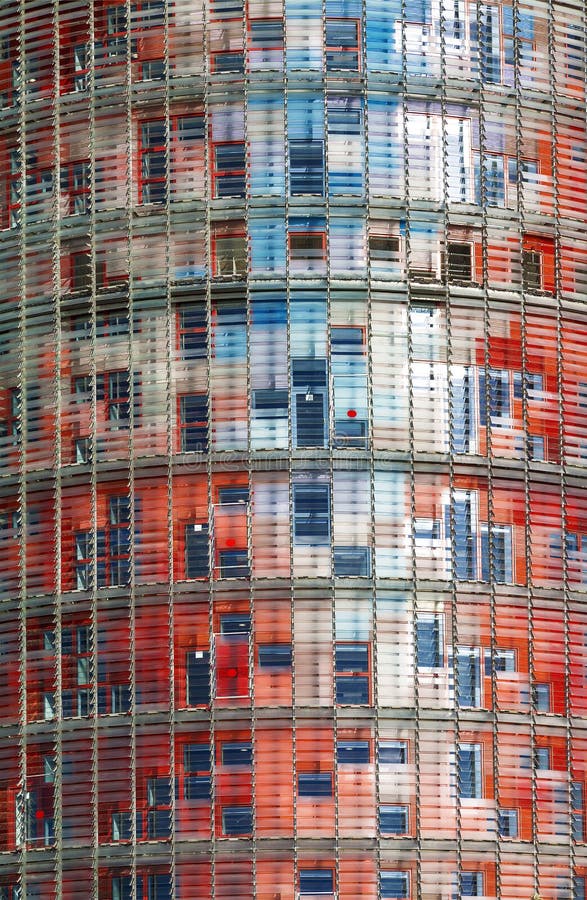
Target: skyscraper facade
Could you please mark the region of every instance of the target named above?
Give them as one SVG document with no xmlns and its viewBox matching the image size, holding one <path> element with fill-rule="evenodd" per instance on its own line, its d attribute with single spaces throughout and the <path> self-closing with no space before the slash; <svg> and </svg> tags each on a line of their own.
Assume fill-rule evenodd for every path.
<svg viewBox="0 0 587 900">
<path fill-rule="evenodd" d="M 586 8 L 580 0 L 0 0 L 0 900 L 316 900 L 457 900 L 472 896 L 512 900 L 585 900 L 587 751 L 587 272 Z"/>
</svg>

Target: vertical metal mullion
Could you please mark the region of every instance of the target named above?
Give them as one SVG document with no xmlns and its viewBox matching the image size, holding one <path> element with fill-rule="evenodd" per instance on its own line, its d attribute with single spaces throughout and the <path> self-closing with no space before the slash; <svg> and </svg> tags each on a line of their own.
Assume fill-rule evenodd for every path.
<svg viewBox="0 0 587 900">
<path fill-rule="evenodd" d="M 411 308 L 412 304 L 411 263 L 411 174 L 409 166 L 408 109 L 409 93 L 409 74 L 407 62 L 407 40 L 406 25 L 409 20 L 407 0 L 401 0 L 401 47 L 402 57 L 401 80 L 401 109 L 403 144 L 403 171 L 405 223 L 405 248 L 406 326 L 408 431 L 407 463 L 409 471 L 409 545 L 407 549 L 409 557 L 408 570 L 412 633 L 416 636 L 419 607 L 419 599 L 417 587 L 417 566 L 415 541 L 416 495 L 417 480 L 416 476 L 415 421 L 413 378 L 414 350 L 413 345 Z M 422 807 L 423 803 L 421 775 L 421 733 L 422 725 L 417 657 L 417 650 L 413 656 L 414 714 L 415 814 L 416 878 L 415 900 L 422 900 L 423 865 L 422 860 Z M 377 825 L 377 836 L 381 839 L 380 821 Z"/>
<path fill-rule="evenodd" d="M 212 250 L 211 225 L 211 202 L 212 194 L 210 134 L 211 130 L 210 103 L 211 84 L 210 71 L 210 6 L 213 0 L 201 0 L 203 31 L 204 69 L 204 174 L 205 230 L 204 240 L 206 259 L 206 321 L 207 325 L 206 360 L 206 395 L 208 399 L 208 451 L 205 464 L 206 490 L 208 513 L 208 545 L 209 563 L 208 598 L 209 674 L 210 709 L 208 715 L 210 758 L 211 799 L 210 808 L 210 861 L 211 883 L 210 896 L 212 900 L 216 897 L 216 859 L 217 851 L 216 828 L 216 754 L 215 743 L 216 723 L 214 707 L 215 687 L 215 649 L 213 607 L 214 591 L 213 587 L 214 571 L 214 508 L 212 502 L 211 480 L 212 476 L 211 448 L 213 444 L 213 434 L 214 410 L 212 392 L 212 287 L 214 260 Z"/>
<path fill-rule="evenodd" d="M 560 491 L 561 505 L 562 607 L 563 641 L 563 673 L 565 748 L 567 776 L 567 802 L 569 877 L 569 896 L 575 898 L 575 880 L 576 851 L 573 835 L 572 803 L 573 753 L 571 719 L 570 639 L 570 602 L 569 559 L 567 541 L 568 512 L 567 507 L 567 470 L 566 449 L 563 341 L 564 331 L 564 319 L 562 270 L 561 225 L 559 182 L 557 99 L 557 75 L 556 30 L 557 12 L 554 0 L 547 0 L 548 77 L 550 106 L 552 180 L 553 190 L 554 271 L 556 344 L 556 371 Z M 585 5 L 583 4 L 583 25 L 585 28 Z M 535 702 L 532 707 L 533 714 L 537 713 Z"/>
<path fill-rule="evenodd" d="M 485 379 L 483 400 L 486 412 L 486 445 L 485 449 L 488 519 L 487 525 L 488 539 L 490 609 L 489 607 L 490 630 L 490 647 L 492 663 L 491 686 L 491 695 L 492 703 L 491 714 L 494 727 L 496 723 L 495 701 L 497 688 L 493 662 L 495 647 L 496 613 L 491 546 L 491 529 L 493 518 L 493 498 L 491 424 L 490 408 L 490 327 L 489 266 L 489 232 L 487 202 L 487 180 L 485 163 L 488 142 L 487 138 L 486 115 L 487 91 L 484 76 L 486 50 L 481 37 L 483 33 L 483 19 L 482 4 L 478 2 L 475 9 L 478 49 L 479 101 L 479 188 L 481 211 L 482 290 L 483 316 L 483 368 Z M 460 790 L 458 796 L 459 835 L 458 884 L 459 899 L 462 894 L 461 810 Z M 454 532 L 455 524 L 453 503 L 453 516 L 451 526 L 453 542 L 453 578 L 456 578 Z M 495 776 L 495 758 L 497 735 L 492 733 L 492 769 Z M 480 538 L 481 532 L 479 517 L 479 508 L 476 512 L 477 520 L 475 524 Z M 506 174 L 504 170 L 504 192 Z M 476 578 L 481 573 L 475 573 Z"/>
<path fill-rule="evenodd" d="M 252 526 L 250 508 L 253 486 L 251 468 L 252 445 L 251 440 L 252 393 L 251 386 L 251 336 L 250 331 L 252 319 L 251 285 L 252 261 L 252 244 L 250 232 L 250 211 L 251 189 L 249 123 L 249 98 L 250 72 L 248 42 L 248 10 L 243 3 L 242 30 L 243 34 L 244 84 L 244 131 L 243 136 L 245 151 L 245 234 L 247 242 L 247 267 L 245 289 L 246 311 L 245 315 L 246 367 L 246 455 L 248 494 L 249 500 L 246 511 L 246 538 L 248 569 L 248 607 L 250 624 L 248 638 L 248 691 L 250 708 L 251 760 L 252 855 L 252 897 L 257 897 L 257 865 L 258 843 L 257 807 L 256 705 L 255 700 L 254 655 L 255 590 L 253 585 L 252 546 Z"/>
<path fill-rule="evenodd" d="M 445 539 L 450 547 L 450 572 L 449 605 L 451 622 L 450 641 L 454 685 L 452 719 L 454 727 L 454 773 L 455 781 L 456 847 L 457 882 L 455 888 L 457 898 L 461 896 L 462 842 L 462 809 L 459 780 L 459 749 L 461 732 L 459 686 L 459 658 L 460 630 L 457 576 L 456 529 L 455 500 L 456 496 L 455 473 L 455 424 L 452 368 L 454 355 L 453 334 L 453 310 L 449 266 L 449 216 L 448 212 L 450 159 L 449 154 L 447 118 L 448 114 L 447 77 L 446 25 L 444 13 L 444 4 L 441 0 L 439 28 L 440 44 L 441 100 L 441 137 L 443 208 L 443 240 L 445 249 L 444 306 L 446 321 L 446 366 L 448 405 L 448 467 L 449 527 Z"/>
<path fill-rule="evenodd" d="M 27 533 L 28 527 L 27 518 L 26 456 L 25 451 L 27 430 L 26 411 L 26 354 L 27 348 L 26 329 L 26 218 L 24 211 L 26 176 L 26 124 L 25 105 L 23 101 L 23 69 L 25 62 L 26 9 L 24 0 L 18 0 L 18 15 L 19 21 L 17 42 L 19 63 L 18 70 L 18 87 L 16 101 L 19 105 L 17 146 L 20 159 L 20 221 L 18 239 L 18 289 L 19 297 L 18 320 L 19 352 L 17 383 L 20 399 L 20 418 L 18 476 L 19 507 L 21 515 L 19 558 L 19 583 L 20 619 L 19 623 L 20 679 L 19 689 L 20 699 L 19 721 L 20 751 L 20 772 L 22 787 L 22 806 L 24 814 L 22 850 L 20 860 L 21 887 L 23 895 L 27 894 L 28 856 L 27 852 L 28 834 L 28 817 L 27 788 L 28 784 L 27 683 Z"/>
<path fill-rule="evenodd" d="M 91 605 L 91 626 L 90 630 L 93 667 L 92 713 L 95 721 L 97 710 L 97 691 L 96 687 L 97 673 L 97 610 L 96 595 L 97 573 L 97 517 L 96 494 L 97 466 L 97 384 L 96 361 L 96 229 L 96 104 L 95 25 L 93 3 L 88 8 L 87 16 L 89 45 L 92 49 L 89 59 L 88 85 L 89 105 L 88 111 L 90 199 L 89 226 L 91 270 L 90 299 L 90 341 L 89 354 L 91 389 L 90 432 L 90 489 L 92 566 L 91 577 L 92 590 Z M 98 826 L 98 811 L 100 782 L 99 775 L 98 732 L 94 726 L 92 745 L 93 816 L 92 829 L 92 897 L 97 899 L 99 891 L 98 860 L 99 831 Z"/>
<path fill-rule="evenodd" d="M 55 694 L 61 698 L 62 684 L 60 657 L 56 650 L 61 645 L 62 563 L 62 446 L 60 425 L 62 418 L 61 388 L 62 340 L 62 327 L 60 304 L 60 260 L 59 191 L 61 182 L 60 137 L 60 13 L 58 0 L 52 0 L 52 24 L 54 37 L 52 58 L 53 68 L 53 114 L 52 118 L 53 134 L 53 168 L 54 178 L 51 214 L 53 303 L 55 351 L 54 370 L 55 435 L 54 440 L 54 499 L 55 516 L 54 539 L 54 573 L 55 585 L 54 628 L 56 651 L 56 673 Z M 61 897 L 62 869 L 62 734 L 63 721 L 61 713 L 57 721 L 55 748 L 54 799 L 54 826 L 57 845 L 57 898 Z"/>
<path fill-rule="evenodd" d="M 324 55 L 321 89 L 323 109 L 324 204 L 325 220 L 326 268 L 326 345 L 327 421 L 326 425 L 328 460 L 330 538 L 329 581 L 331 648 L 333 679 L 333 696 L 332 729 L 333 752 L 336 753 L 336 741 L 338 730 L 338 719 L 336 689 L 336 596 L 334 574 L 335 512 L 335 471 L 333 455 L 334 424 L 335 420 L 334 399 L 334 380 L 332 370 L 331 328 L 332 314 L 331 220 L 329 166 L 328 72 L 326 68 L 326 30 L 327 0 L 321 0 L 321 19 L 322 51 Z M 338 769 L 335 758 L 333 770 L 334 828 L 334 888 L 340 895 L 340 849 Z"/>
<path fill-rule="evenodd" d="M 171 126 L 170 107 L 170 92 L 169 23 L 170 13 L 169 4 L 165 3 L 163 13 L 164 79 L 164 115 L 167 138 L 165 154 L 166 183 L 164 216 L 165 234 L 164 238 L 165 268 L 165 376 L 166 462 L 166 490 L 167 506 L 165 523 L 166 531 L 168 576 L 167 591 L 168 624 L 167 645 L 169 657 L 169 691 L 168 714 L 169 736 L 169 767 L 171 835 L 170 854 L 170 876 L 172 897 L 176 897 L 176 852 L 177 848 L 176 811 L 176 733 L 175 722 L 176 718 L 175 669 L 174 571 L 173 488 L 174 457 L 173 398 L 175 390 L 174 371 L 172 356 L 174 344 L 174 309 L 171 293 L 172 263 L 171 252 L 172 232 L 171 225 L 172 167 L 172 152 L 177 136 Z"/>
<path fill-rule="evenodd" d="M 369 489 L 370 533 L 369 545 L 371 554 L 370 589 L 372 600 L 372 654 L 373 740 L 368 743 L 373 756 L 375 782 L 374 786 L 376 815 L 380 807 L 381 790 L 379 753 L 380 741 L 380 722 L 381 714 L 379 696 L 378 594 L 377 590 L 378 580 L 376 545 L 377 535 L 376 522 L 375 453 L 374 430 L 375 408 L 373 364 L 373 336 L 374 332 L 373 315 L 373 274 L 370 249 L 371 217 L 372 200 L 370 178 L 369 107 L 368 83 L 366 79 L 362 83 L 360 95 L 363 106 L 363 124 L 365 220 L 365 229 L 367 292 L 366 300 L 367 308 L 366 336 L 367 356 L 367 397 Z M 360 57 L 361 72 L 366 73 L 368 64 L 367 49 L 367 0 L 361 0 Z M 375 839 L 376 897 L 381 899 L 381 872 L 382 868 L 381 839 Z"/>
<path fill-rule="evenodd" d="M 297 717 L 295 604 L 296 594 L 294 576 L 294 547 L 295 535 L 293 469 L 292 464 L 293 444 L 293 429 L 292 408 L 293 402 L 292 381 L 291 286 L 291 272 L 289 248 L 290 202 L 290 170 L 289 105 L 288 30 L 288 17 L 287 0 L 281 0 L 284 42 L 283 53 L 284 127 L 284 171 L 285 261 L 286 335 L 287 353 L 288 417 L 287 467 L 289 523 L 289 570 L 291 657 L 291 694 L 292 774 L 292 856 L 294 895 L 298 894 L 299 876 L 298 826 L 296 779 L 297 775 Z"/>
<path fill-rule="evenodd" d="M 130 548 L 130 581 L 128 585 L 128 598 L 131 639 L 132 676 L 131 750 L 131 890 L 132 900 L 142 900 L 137 893 L 137 835 L 136 831 L 137 809 L 137 727 L 136 684 L 136 594 L 135 491 L 134 457 L 135 399 L 134 381 L 133 314 L 134 273 L 133 268 L 133 206 L 134 202 L 133 181 L 133 130 L 132 107 L 132 9 L 131 0 L 125 0 L 126 27 L 126 53 L 124 91 L 125 116 L 126 184 L 125 206 L 126 226 L 126 257 L 128 276 L 128 292 L 127 309 L 129 325 L 127 348 L 127 361 L 129 392 L 128 481 Z"/>
<path fill-rule="evenodd" d="M 519 0 L 513 0 L 513 14 L 515 117 L 515 142 L 517 187 L 516 196 L 519 215 L 518 248 L 520 271 L 521 302 L 520 309 L 522 409 L 523 445 L 523 477 L 525 532 L 524 538 L 528 609 L 528 666 L 530 691 L 529 706 L 531 785 L 531 821 L 533 844 L 532 854 L 533 874 L 533 889 L 536 895 L 539 890 L 538 863 L 536 846 L 537 832 L 536 797 L 535 730 L 536 705 L 533 696 L 535 681 L 534 658 L 534 596 L 531 559 L 532 546 L 531 521 L 532 472 L 529 462 L 528 375 L 528 303 L 524 275 L 523 239 L 525 228 L 525 209 L 522 172 L 521 167 L 523 138 L 521 64 Z M 497 675 L 492 664 L 492 688 L 494 695 L 494 705 L 497 710 Z M 486 406 L 488 425 L 490 420 L 490 405 L 487 397 Z M 501 878 L 498 870 L 498 892 L 501 886 Z M 486 392 L 490 381 L 486 378 Z M 494 649 L 492 645 L 492 662 L 494 659 Z M 504 179 L 508 177 L 504 171 Z"/>
</svg>

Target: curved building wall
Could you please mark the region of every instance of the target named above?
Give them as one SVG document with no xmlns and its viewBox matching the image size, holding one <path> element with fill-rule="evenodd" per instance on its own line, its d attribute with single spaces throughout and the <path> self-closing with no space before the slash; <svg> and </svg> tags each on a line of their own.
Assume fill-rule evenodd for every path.
<svg viewBox="0 0 587 900">
<path fill-rule="evenodd" d="M 136 0 L 16 0 L 0 6 L 0 899 L 131 900 L 311 900 L 315 898 L 442 900 L 473 896 L 552 900 L 585 900 L 587 576 L 587 191 L 584 3 L 532 0 Z"/>
</svg>

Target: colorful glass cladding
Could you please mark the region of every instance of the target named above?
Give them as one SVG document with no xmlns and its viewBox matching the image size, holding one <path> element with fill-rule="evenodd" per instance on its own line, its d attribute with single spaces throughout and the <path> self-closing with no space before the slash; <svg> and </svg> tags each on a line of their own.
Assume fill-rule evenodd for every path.
<svg viewBox="0 0 587 900">
<path fill-rule="evenodd" d="M 585 8 L 582 0 L 142 0 L 5 0 L 0 15 L 0 900 L 316 900 L 454 900 L 474 896 L 515 900 L 585 900 L 587 764 L 587 179 L 585 107 Z"/>
</svg>

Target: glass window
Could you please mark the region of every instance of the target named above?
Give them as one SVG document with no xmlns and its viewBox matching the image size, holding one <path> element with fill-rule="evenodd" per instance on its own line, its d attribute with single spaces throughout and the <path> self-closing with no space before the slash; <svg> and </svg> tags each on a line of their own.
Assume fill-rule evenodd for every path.
<svg viewBox="0 0 587 900">
<path fill-rule="evenodd" d="M 234 766 L 251 767 L 252 763 L 252 746 L 251 742 L 239 742 L 237 743 L 226 743 L 222 744 L 221 753 L 222 764 L 225 766 L 236 767 Z"/>
<path fill-rule="evenodd" d="M 546 747 L 535 747 L 535 765 L 537 770 L 551 770 L 551 755 L 550 748 Z"/>
<path fill-rule="evenodd" d="M 408 763 L 408 745 L 406 741 L 384 741 L 379 744 L 378 755 L 380 764 L 389 764 L 393 765 L 404 764 Z"/>
<path fill-rule="evenodd" d="M 485 371 L 482 367 L 478 369 L 479 392 L 479 423 L 483 426 L 487 426 L 487 401 L 489 401 L 489 410 L 493 426 L 501 423 L 492 421 L 496 418 L 507 418 L 511 415 L 510 392 L 510 375 L 509 370 L 489 370 L 489 381 L 486 382 Z"/>
<path fill-rule="evenodd" d="M 290 258 L 293 262 L 298 261 L 306 261 L 325 260 L 325 233 L 321 232 L 296 232 L 289 234 L 289 244 Z"/>
<path fill-rule="evenodd" d="M 251 628 L 251 618 L 249 614 L 243 613 L 244 614 L 237 613 L 235 614 L 223 614 L 220 618 L 220 630 L 222 635 L 249 635 Z"/>
<path fill-rule="evenodd" d="M 325 25 L 326 59 L 326 71 L 336 70 L 359 71 L 359 23 L 356 19 L 327 18 Z"/>
<path fill-rule="evenodd" d="M 379 826 L 382 834 L 406 834 L 408 830 L 408 807 L 404 805 L 381 805 L 379 812 Z"/>
<path fill-rule="evenodd" d="M 382 898 L 397 898 L 397 900 L 402 900 L 409 897 L 409 872 L 398 870 L 382 870 L 380 874 L 380 886 Z"/>
<path fill-rule="evenodd" d="M 351 704 L 368 704 L 370 696 L 369 653 L 369 648 L 367 644 L 352 644 L 338 643 L 335 647 L 335 683 L 336 703 L 344 705 Z"/>
<path fill-rule="evenodd" d="M 370 763 L 370 746 L 368 741 L 345 741 L 339 740 L 336 745 L 336 758 L 339 765 L 361 765 Z"/>
<path fill-rule="evenodd" d="M 213 237 L 214 275 L 222 277 L 245 277 L 247 270 L 247 242 L 244 234 L 232 233 L 234 234 L 218 234 Z"/>
<path fill-rule="evenodd" d="M 243 16 L 243 0 L 210 0 L 210 10 L 211 14 L 214 19 L 222 19 L 237 18 Z"/>
<path fill-rule="evenodd" d="M 332 773 L 328 772 L 322 772 L 318 773 L 298 773 L 298 796 L 325 797 L 332 797 L 333 793 L 333 782 Z"/>
<path fill-rule="evenodd" d="M 460 887 L 462 896 L 483 896 L 483 873 L 476 871 L 462 871 L 460 877 Z"/>
<path fill-rule="evenodd" d="M 251 47 L 254 49 L 279 49 L 283 47 L 283 21 L 279 19 L 256 20 L 252 19 L 249 24 Z"/>
<path fill-rule="evenodd" d="M 210 654 L 206 651 L 187 652 L 186 665 L 187 691 L 187 706 L 193 706 L 209 705 L 210 700 Z"/>
<path fill-rule="evenodd" d="M 185 576 L 187 579 L 196 578 L 204 578 L 208 577 L 210 568 L 209 551 L 209 537 L 207 524 L 188 524 L 185 529 L 185 563 L 186 569 Z"/>
<path fill-rule="evenodd" d="M 219 488 L 218 495 L 219 502 L 221 505 L 244 504 L 248 504 L 249 500 L 249 490 L 248 486 L 230 486 Z"/>
<path fill-rule="evenodd" d="M 551 689 L 549 683 L 536 683 L 534 686 L 534 703 L 537 712 L 543 712 L 547 713 L 551 711 Z"/>
<path fill-rule="evenodd" d="M 287 390 L 266 389 L 253 391 L 253 407 L 256 418 L 280 418 L 287 417 L 288 409 L 288 394 Z"/>
<path fill-rule="evenodd" d="M 446 276 L 449 282 L 470 282 L 472 279 L 472 245 L 468 243 L 449 242 L 447 245 L 446 260 Z"/>
<path fill-rule="evenodd" d="M 164 202 L 167 198 L 167 163 L 166 156 L 167 136 L 165 119 L 142 122 L 141 130 L 139 181 L 139 203 Z"/>
<path fill-rule="evenodd" d="M 339 134 L 347 136 L 360 135 L 362 128 L 362 110 L 360 98 L 356 97 L 335 95 L 330 94 L 327 99 L 328 115 L 328 131 L 330 135 Z"/>
<path fill-rule="evenodd" d="M 516 838 L 518 835 L 518 809 L 503 809 L 498 811 L 498 832 L 501 837 L 510 838 Z"/>
<path fill-rule="evenodd" d="M 320 140 L 290 140 L 289 146 L 290 168 L 290 192 L 292 196 L 311 194 L 324 196 L 324 143 Z"/>
<path fill-rule="evenodd" d="M 229 72 L 234 73 L 244 73 L 244 53 L 241 49 L 234 51 L 222 51 L 213 53 L 211 58 L 213 66 L 213 71 L 219 73 Z M 244 196 L 244 190 L 242 194 L 232 194 L 224 196 Z"/>
<path fill-rule="evenodd" d="M 252 811 L 251 807 L 245 806 L 229 807 L 223 809 L 222 814 L 222 827 L 224 835 L 235 835 L 248 834 L 252 832 Z"/>
<path fill-rule="evenodd" d="M 173 894 L 173 885 L 171 875 L 167 873 L 149 874 L 147 885 L 148 889 L 147 900 L 172 900 Z M 137 897 L 140 896 L 137 889 Z"/>
<path fill-rule="evenodd" d="M 217 144 L 214 148 L 214 196 L 218 198 L 229 197 L 245 197 L 245 161 L 246 155 L 244 142 L 233 142 L 231 143 Z"/>
<path fill-rule="evenodd" d="M 479 707 L 481 703 L 481 664 L 479 648 L 471 647 L 457 647 L 457 688 L 459 705 L 467 707 Z"/>
<path fill-rule="evenodd" d="M 492 663 L 492 654 L 491 650 L 485 650 L 485 672 L 486 676 L 491 676 L 492 670 L 496 673 L 516 672 L 516 651 L 512 649 L 502 648 L 495 648 L 493 652 L 493 666 Z"/>
<path fill-rule="evenodd" d="M 451 534 L 451 523 L 454 528 L 455 549 L 454 554 L 454 565 L 457 580 L 473 580 L 477 578 L 478 568 L 477 537 L 477 493 L 473 491 L 456 490 L 454 498 L 454 507 L 453 522 L 450 521 L 450 509 L 446 508 L 446 521 L 445 526 L 447 535 Z"/>
<path fill-rule="evenodd" d="M 294 538 L 297 544 L 316 544 L 327 543 L 330 536 L 330 499 L 329 486 L 325 484 L 295 484 L 293 497 L 294 509 Z"/>
<path fill-rule="evenodd" d="M 206 394 L 192 394 L 180 396 L 180 444 L 182 452 L 189 452 L 193 451 L 206 452 L 208 448 L 208 398 Z"/>
<path fill-rule="evenodd" d="M 207 316 L 205 304 L 201 304 L 184 306 L 179 308 L 179 338 L 181 355 L 183 359 L 205 358 L 207 354 Z"/>
<path fill-rule="evenodd" d="M 233 550 L 225 550 L 219 551 L 219 561 L 220 577 L 225 578 L 247 578 L 250 574 L 250 569 L 247 549 L 235 549 Z"/>
<path fill-rule="evenodd" d="M 132 886 L 132 875 L 124 875 L 112 878 L 112 900 L 132 900 L 133 893 Z"/>
<path fill-rule="evenodd" d="M 459 796 L 464 799 L 482 798 L 481 748 L 480 744 L 459 743 L 457 750 L 457 776 Z"/>
<path fill-rule="evenodd" d="M 366 547 L 334 547 L 334 575 L 337 577 L 348 577 L 355 576 L 364 577 L 370 575 L 370 549 Z"/>
<path fill-rule="evenodd" d="M 211 795 L 210 762 L 210 748 L 208 744 L 190 744 L 184 746 L 184 800 L 209 800 Z"/>
<path fill-rule="evenodd" d="M 259 645 L 258 650 L 258 659 L 259 667 L 264 668 L 278 669 L 291 667 L 292 657 L 292 649 L 290 644 L 273 644 L 271 645 Z"/>
<path fill-rule="evenodd" d="M 416 624 L 416 644 L 417 666 L 421 668 L 441 668 L 444 664 L 443 629 L 443 619 L 441 615 L 422 615 L 418 617 Z"/>
<path fill-rule="evenodd" d="M 334 887 L 334 873 L 332 869 L 300 869 L 299 876 L 300 894 L 329 894 L 333 893 Z"/>
<path fill-rule="evenodd" d="M 522 249 L 522 279 L 524 290 L 529 291 L 540 291 L 542 288 L 542 254 L 538 251 Z"/>
</svg>

